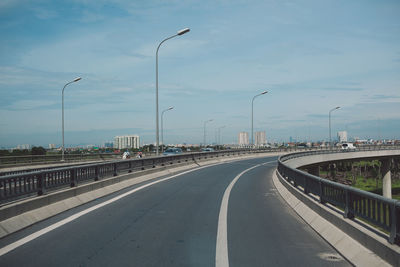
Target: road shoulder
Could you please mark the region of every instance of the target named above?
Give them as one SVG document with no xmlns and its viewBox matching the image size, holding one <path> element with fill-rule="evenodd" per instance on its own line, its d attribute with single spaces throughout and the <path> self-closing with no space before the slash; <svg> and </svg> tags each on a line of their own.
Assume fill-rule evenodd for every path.
<svg viewBox="0 0 400 267">
<path fill-rule="evenodd" d="M 351 263 L 357 266 L 390 266 L 387 262 L 383 260 L 371 251 L 367 249 L 360 244 L 331 223 L 318 214 L 297 198 L 290 192 L 287 189 L 281 182 L 287 182 L 278 178 L 275 170 L 272 177 L 274 185 L 282 197 L 293 210 L 324 239 Z"/>
</svg>

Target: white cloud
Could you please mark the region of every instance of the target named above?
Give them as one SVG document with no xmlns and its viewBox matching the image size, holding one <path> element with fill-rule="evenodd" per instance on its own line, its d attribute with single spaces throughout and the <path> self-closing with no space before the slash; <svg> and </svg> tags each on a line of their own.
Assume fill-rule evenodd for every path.
<svg viewBox="0 0 400 267">
<path fill-rule="evenodd" d="M 50 106 L 55 104 L 57 103 L 53 101 L 43 100 L 21 100 L 15 102 L 6 108 L 9 110 L 26 110 L 37 109 Z"/>
<path fill-rule="evenodd" d="M 19 5 L 20 5 L 25 2 L 27 1 L 25 0 L 4 0 L 0 1 L 0 10 L 3 11 L 6 9 Z"/>
<path fill-rule="evenodd" d="M 0 124 L 7 122 L 7 129 L 39 128 L 45 123 L 35 116 L 46 118 L 47 130 L 59 129 L 59 112 L 48 112 L 61 104 L 61 87 L 77 75 L 82 76 L 83 80 L 67 89 L 66 100 L 69 129 L 85 129 L 98 127 L 100 121 L 112 127 L 122 127 L 128 122 L 139 127 L 154 127 L 155 54 L 158 43 L 187 25 L 192 31 L 162 44 L 159 55 L 160 63 L 160 106 L 175 105 L 178 112 L 169 114 L 171 127 L 178 129 L 182 127 L 200 127 L 204 117 L 214 117 L 215 124 L 228 122 L 238 130 L 247 130 L 251 97 L 265 87 L 271 93 L 256 102 L 256 121 L 277 129 L 292 129 L 292 125 L 308 127 L 306 121 L 312 118 L 312 124 L 324 128 L 329 107 L 339 105 L 344 108 L 335 114 L 335 120 L 350 121 L 363 121 L 377 113 L 383 119 L 399 116 L 399 63 L 392 60 L 399 57 L 398 47 L 399 39 L 393 23 L 398 18 L 393 15 L 370 18 L 371 10 L 382 6 L 373 2 L 357 7 L 330 2 L 328 11 L 321 3 L 286 4 L 281 1 L 179 1 L 77 0 L 70 4 L 44 0 L 26 6 L 20 1 L 4 1 L 0 3 L 0 12 L 4 13 L 12 6 L 19 7 L 9 11 L 16 15 L 0 27 L 4 40 L 14 40 L 13 49 L 4 50 L 5 57 L 0 68 L 0 98 L 2 106 Z M 346 8 L 347 20 L 331 21 L 335 13 Z M 46 20 L 62 14 L 51 26 Z M 280 114 L 280 119 L 268 119 L 270 115 Z M 368 31 L 377 32 L 376 38 L 368 35 Z M 308 114 L 322 115 L 308 118 Z M 365 26 L 366 32 L 359 31 Z M 30 31 L 20 31 L 21 27 Z"/>
<path fill-rule="evenodd" d="M 44 86 L 48 84 L 56 84 L 60 82 L 59 77 L 63 74 L 52 72 L 48 72 L 40 71 L 33 69 L 24 68 L 12 66 L 0 66 L 0 85 L 5 87 L 10 86 L 21 85 L 26 86 L 39 85 Z"/>
<path fill-rule="evenodd" d="M 53 10 L 40 7 L 36 6 L 32 9 L 32 10 L 37 18 L 41 19 L 42 20 L 54 19 L 54 18 L 58 17 L 58 13 L 57 12 Z"/>
<path fill-rule="evenodd" d="M 21 57 L 21 63 L 24 67 L 38 69 L 44 71 L 75 72 L 88 73 L 94 73 L 115 72 L 127 65 L 133 65 L 141 62 L 145 59 L 127 54 L 123 54 L 115 50 L 115 39 L 109 38 L 109 32 L 86 33 L 78 30 L 74 36 L 65 36 L 61 39 L 49 43 L 43 44 L 33 47 Z M 129 43 L 129 39 L 124 41 Z"/>
<path fill-rule="evenodd" d="M 114 93 L 124 93 L 133 92 L 134 90 L 133 88 L 127 87 L 116 87 L 118 88 L 113 88 L 110 90 Z"/>
<path fill-rule="evenodd" d="M 81 22 L 85 23 L 89 23 L 98 22 L 104 20 L 106 17 L 103 15 L 99 13 L 88 11 L 90 10 L 84 10 L 82 15 Z"/>
</svg>

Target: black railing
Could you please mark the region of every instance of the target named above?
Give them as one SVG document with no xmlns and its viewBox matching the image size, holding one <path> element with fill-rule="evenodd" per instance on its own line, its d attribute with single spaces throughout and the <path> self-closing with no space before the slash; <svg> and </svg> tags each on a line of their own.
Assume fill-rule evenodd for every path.
<svg viewBox="0 0 400 267">
<path fill-rule="evenodd" d="M 278 171 L 280 175 L 296 187 L 300 186 L 306 195 L 310 193 L 320 198 L 319 199 L 320 203 L 328 203 L 342 209 L 344 217 L 350 219 L 357 217 L 362 219 L 373 225 L 382 229 L 389 233 L 387 237 L 390 243 L 400 244 L 400 201 L 389 199 L 382 196 L 361 190 L 345 185 L 327 180 L 297 169 L 289 167 L 285 162 L 288 160 L 300 157 L 320 154 L 335 153 L 334 151 L 310 151 L 290 154 L 282 156 L 278 159 Z"/>
<path fill-rule="evenodd" d="M 237 156 L 251 153 L 266 152 L 271 150 L 250 150 L 230 150 L 214 152 L 209 152 L 191 153 L 168 156 L 154 157 L 111 161 L 102 163 L 89 164 L 38 170 L 34 171 L 0 176 L 0 203 L 5 203 L 9 201 L 33 195 L 42 195 L 51 190 L 68 187 L 74 187 L 83 182 L 96 181 L 103 178 L 115 176 L 122 173 L 128 173 L 163 166 L 188 162 L 195 162 L 199 160 L 209 159 L 227 156 Z"/>
<path fill-rule="evenodd" d="M 66 161 L 60 164 L 61 156 L 56 157 L 54 156 L 38 156 L 41 157 L 50 157 L 52 161 L 42 162 L 40 163 L 53 163 L 52 166 L 41 166 L 29 167 L 29 164 L 25 165 L 23 169 L 18 169 L 10 170 L 0 169 L 0 177 L 10 175 L 41 171 L 66 167 L 64 163 L 74 162 L 74 158 L 76 163 L 73 164 L 73 166 L 82 165 L 86 165 L 90 163 L 84 162 L 78 163 L 79 159 L 84 160 L 88 160 L 89 158 L 80 155 L 66 154 Z M 256 149 L 252 149 L 252 151 L 275 152 L 289 152 L 310 150 L 312 148 L 303 148 L 289 147 L 285 148 L 270 148 Z M 102 159 L 103 162 L 112 161 L 112 160 L 117 161 L 121 159 L 121 155 L 113 154 L 99 154 L 96 159 Z M 230 151 L 248 151 L 251 149 L 245 149 L 240 149 L 228 150 Z M 0 157 L 0 167 L 8 167 L 1 164 L 3 158 Z M 185 153 L 180 156 L 184 157 L 191 153 Z M 146 154 L 144 158 L 147 158 L 153 154 Z M 25 156 L 23 157 L 28 159 L 32 156 Z M 92 157 L 94 160 L 96 156 L 93 153 Z M 4 157 L 7 158 L 21 158 L 19 157 Z M 215 151 L 216 152 L 226 152 L 227 150 L 221 151 Z M 71 158 L 68 161 L 67 155 Z M 206 153 L 205 151 L 201 153 Z"/>
<path fill-rule="evenodd" d="M 0 167 L 19 166 L 23 166 L 39 164 L 44 164 L 59 163 L 61 160 L 61 154 L 57 154 L 53 155 L 36 155 L 14 156 L 6 156 L 0 157 Z M 65 162 L 93 161 L 109 160 L 117 158 L 120 158 L 121 154 L 105 153 L 95 153 L 91 154 L 65 154 L 64 157 Z"/>
</svg>

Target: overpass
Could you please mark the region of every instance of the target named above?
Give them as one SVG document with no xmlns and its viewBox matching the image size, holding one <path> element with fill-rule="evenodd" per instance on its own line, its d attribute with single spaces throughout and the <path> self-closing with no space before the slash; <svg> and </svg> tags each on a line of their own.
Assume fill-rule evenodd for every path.
<svg viewBox="0 0 400 267">
<path fill-rule="evenodd" d="M 0 208 L 0 215 L 5 216 L 0 223 L 0 230 L 3 237 L 0 241 L 0 265 L 5 266 L 73 265 L 92 266 L 127 265 L 144 266 L 235 266 L 298 265 L 319 266 L 324 265 L 347 266 L 357 260 L 339 253 L 292 210 L 281 196 L 285 194 L 273 178 L 277 165 L 277 154 L 268 153 L 218 156 L 209 154 L 201 160 L 187 161 L 181 158 L 163 158 L 163 166 L 145 168 L 139 177 L 138 172 L 128 172 L 140 166 L 132 163 L 126 163 L 116 168 L 111 167 L 105 168 L 111 173 L 117 170 L 116 177 L 102 178 L 95 168 L 80 174 L 79 178 L 88 177 L 95 179 L 89 183 L 80 180 L 80 185 L 67 189 L 60 189 L 53 192 L 43 191 L 43 195 L 5 205 Z M 382 266 L 388 264 L 365 248 L 359 248 L 358 254 L 367 255 L 370 264 Z M 165 168 L 172 165 L 176 168 Z"/>
<path fill-rule="evenodd" d="M 319 165 L 326 163 L 332 163 L 376 159 L 381 161 L 383 166 L 384 186 L 390 184 L 390 160 L 400 158 L 400 149 L 394 147 L 390 149 L 380 150 L 342 151 L 316 151 L 295 153 L 281 157 L 278 161 L 278 175 L 281 181 L 291 193 L 299 197 L 306 205 L 341 229 L 350 236 L 388 261 L 393 265 L 400 266 L 400 251 L 398 245 L 400 241 L 400 202 L 341 184 L 318 177 L 319 173 Z M 299 169 L 299 168 L 308 170 L 310 174 Z M 386 188 L 387 192 L 392 188 Z M 343 218 L 337 217 L 342 214 Z M 388 243 L 397 245 L 390 245 Z"/>
<path fill-rule="evenodd" d="M 356 162 L 362 160 L 379 160 L 382 164 L 381 172 L 383 179 L 383 197 L 392 198 L 391 189 L 391 164 L 394 159 L 398 160 L 400 157 L 400 149 L 396 147 L 387 147 L 383 149 L 367 147 L 366 149 L 331 151 L 317 151 L 309 153 L 298 153 L 290 156 L 290 159 L 296 158 L 296 160 L 288 160 L 286 164 L 293 168 L 300 168 L 305 169 L 310 173 L 316 176 L 319 176 L 320 165 L 328 163 L 333 164 L 333 168 L 336 168 L 335 162 Z"/>
</svg>

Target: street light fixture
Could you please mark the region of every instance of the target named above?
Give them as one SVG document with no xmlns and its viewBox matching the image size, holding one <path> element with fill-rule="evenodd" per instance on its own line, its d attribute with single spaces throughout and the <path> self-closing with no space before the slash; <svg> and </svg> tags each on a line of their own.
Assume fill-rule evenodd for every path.
<svg viewBox="0 0 400 267">
<path fill-rule="evenodd" d="M 263 91 L 263 92 L 259 94 L 254 96 L 252 100 L 252 105 L 251 120 L 251 145 L 254 146 L 254 142 L 253 127 L 253 117 L 254 103 L 254 99 L 257 97 L 265 94 L 269 92 L 267 91 Z"/>
<path fill-rule="evenodd" d="M 182 35 L 190 31 L 190 29 L 189 28 L 185 28 L 183 29 L 179 31 L 178 31 L 177 35 Z"/>
<path fill-rule="evenodd" d="M 330 147 L 332 147 L 331 134 L 331 113 L 336 110 L 340 109 L 340 107 L 338 106 L 334 108 L 329 111 L 329 143 Z"/>
<path fill-rule="evenodd" d="M 64 161 L 65 146 L 64 145 L 64 91 L 66 87 L 70 84 L 78 81 L 82 79 L 81 77 L 77 77 L 72 81 L 65 84 L 62 90 L 62 157 L 61 161 Z"/>
<path fill-rule="evenodd" d="M 206 147 L 206 125 L 208 122 L 212 122 L 214 120 L 212 119 L 205 121 L 204 124 L 204 147 Z"/>
<path fill-rule="evenodd" d="M 161 118 L 161 136 L 162 152 L 163 152 L 164 141 L 163 140 L 163 116 L 165 112 L 171 110 L 175 108 L 172 106 L 162 111 Z"/>
<path fill-rule="evenodd" d="M 159 153 L 159 115 L 158 96 L 158 52 L 160 47 L 164 42 L 177 36 L 183 35 L 184 34 L 190 31 L 190 29 L 189 28 L 185 28 L 181 30 L 177 32 L 178 33 L 165 39 L 158 45 L 156 52 L 156 154 L 158 157 Z"/>
</svg>

